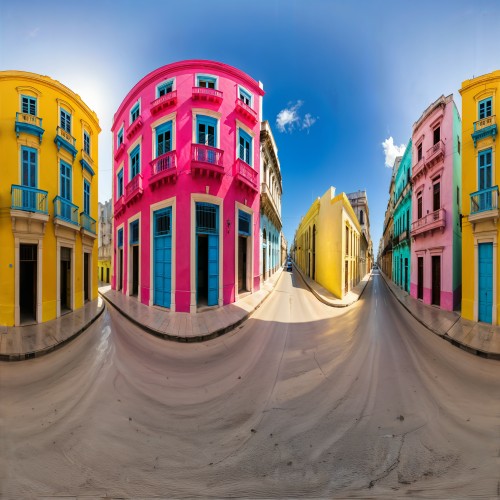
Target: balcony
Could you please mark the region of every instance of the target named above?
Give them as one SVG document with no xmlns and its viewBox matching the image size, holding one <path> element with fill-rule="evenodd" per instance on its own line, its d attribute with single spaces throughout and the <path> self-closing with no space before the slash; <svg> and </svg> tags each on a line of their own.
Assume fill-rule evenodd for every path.
<svg viewBox="0 0 500 500">
<path fill-rule="evenodd" d="M 122 142 L 116 151 L 114 155 L 114 159 L 117 160 L 122 154 L 125 150 L 125 144 L 126 143 Z"/>
<path fill-rule="evenodd" d="M 132 139 L 137 132 L 139 130 L 142 128 L 143 124 L 142 116 L 139 116 L 126 130 L 126 136 L 128 140 Z"/>
<path fill-rule="evenodd" d="M 62 148 L 67 150 L 73 157 L 73 159 L 75 158 L 77 153 L 76 144 L 76 139 L 69 133 L 62 128 L 58 126 L 56 130 L 56 136 L 54 141 L 58 149 Z"/>
<path fill-rule="evenodd" d="M 114 217 L 118 217 L 121 213 L 125 211 L 126 204 L 125 203 L 125 198 L 122 194 L 115 203 L 114 206 Z"/>
<path fill-rule="evenodd" d="M 213 147 L 199 144 L 192 144 L 191 157 L 191 170 L 194 175 L 197 175 L 210 177 L 221 178 L 224 173 L 223 156 L 224 151 Z"/>
<path fill-rule="evenodd" d="M 31 187 L 16 185 L 11 185 L 11 210 L 19 210 L 29 212 L 33 212 L 48 215 L 48 192 Z"/>
<path fill-rule="evenodd" d="M 222 103 L 223 97 L 223 92 L 218 90 L 209 88 L 201 87 L 192 87 L 192 96 L 193 100 L 196 100 L 212 102 L 218 104 Z"/>
<path fill-rule="evenodd" d="M 272 195 L 268 185 L 264 181 L 261 185 L 261 208 L 264 214 L 268 216 L 275 225 L 277 227 L 281 228 L 282 223 L 281 220 L 281 215 L 279 210 Z"/>
<path fill-rule="evenodd" d="M 246 119 L 252 124 L 257 123 L 258 119 L 257 111 L 255 111 L 248 105 L 240 99 L 236 99 L 235 106 L 236 104 L 236 112 Z"/>
<path fill-rule="evenodd" d="M 493 115 L 474 122 L 474 131 L 471 135 L 474 142 L 474 147 L 476 147 L 478 141 L 490 136 L 495 140 L 497 133 L 496 115 Z"/>
<path fill-rule="evenodd" d="M 20 133 L 25 133 L 37 136 L 41 144 L 42 138 L 44 131 L 42 127 L 42 118 L 37 117 L 27 113 L 16 112 L 15 129 L 16 135 L 18 138 Z"/>
<path fill-rule="evenodd" d="M 149 180 L 149 184 L 153 190 L 165 183 L 175 183 L 177 179 L 176 150 L 165 153 L 150 162 L 151 168 L 151 175 Z"/>
<path fill-rule="evenodd" d="M 82 157 L 80 161 L 81 164 L 83 169 L 88 171 L 92 177 L 95 175 L 93 168 L 94 163 L 91 157 L 83 150 L 81 150 L 81 155 Z"/>
<path fill-rule="evenodd" d="M 84 212 L 80 212 L 80 221 L 81 231 L 88 236 L 95 239 L 97 235 L 96 234 L 96 220 L 94 219 Z"/>
<path fill-rule="evenodd" d="M 425 164 L 426 170 L 428 170 L 438 163 L 444 159 L 445 153 L 445 146 L 442 140 L 441 140 L 428 149 L 425 159 Z"/>
<path fill-rule="evenodd" d="M 234 170 L 233 174 L 236 180 L 245 188 L 250 190 L 254 192 L 258 192 L 258 184 L 257 180 L 258 176 L 257 171 L 252 168 L 252 167 L 242 160 L 238 158 L 234 164 Z"/>
<path fill-rule="evenodd" d="M 136 200 L 140 199 L 143 193 L 143 178 L 141 173 L 139 173 L 126 185 L 125 192 L 125 202 L 128 207 Z"/>
<path fill-rule="evenodd" d="M 70 224 L 78 227 L 78 207 L 69 201 L 59 196 L 56 196 L 53 201 L 54 203 L 54 223 L 58 223 L 57 219 L 63 222 L 63 225 Z"/>
<path fill-rule="evenodd" d="M 168 93 L 151 102 L 151 113 L 154 115 L 160 112 L 161 110 L 176 104 L 177 100 L 177 91 L 175 90 Z"/>
<path fill-rule="evenodd" d="M 396 198 L 394 206 L 396 207 L 399 203 L 403 201 L 405 198 L 410 192 L 411 188 L 411 184 L 409 183 L 407 183 L 397 198 Z"/>
<path fill-rule="evenodd" d="M 421 174 L 425 173 L 424 169 L 425 165 L 425 161 L 423 156 L 412 168 L 412 177 L 415 178 L 419 177 Z"/>
<path fill-rule="evenodd" d="M 417 220 L 412 223 L 411 234 L 412 237 L 415 237 L 419 235 L 422 235 L 428 232 L 432 232 L 438 229 L 444 231 L 446 224 L 446 214 L 445 210 L 441 208 Z"/>
<path fill-rule="evenodd" d="M 489 188 L 475 192 L 470 195 L 471 200 L 470 213 L 468 218 L 469 222 L 474 223 L 492 220 L 496 221 L 499 215 L 498 204 L 498 186 L 494 186 Z"/>
<path fill-rule="evenodd" d="M 399 236 L 399 244 L 403 243 L 409 239 L 409 233 L 406 229 L 405 231 L 402 231 Z"/>
</svg>

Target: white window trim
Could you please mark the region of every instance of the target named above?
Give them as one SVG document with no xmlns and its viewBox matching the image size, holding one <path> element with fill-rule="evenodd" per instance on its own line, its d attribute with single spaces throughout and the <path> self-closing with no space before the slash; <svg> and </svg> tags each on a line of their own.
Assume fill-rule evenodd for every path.
<svg viewBox="0 0 500 500">
<path fill-rule="evenodd" d="M 220 150 L 220 124 L 222 115 L 220 112 L 216 112 L 208 109 L 200 108 L 192 108 L 192 144 L 197 144 L 197 129 L 196 131 L 197 116 L 205 116 L 213 118 L 217 120 L 217 135 L 216 148 Z"/>
<path fill-rule="evenodd" d="M 129 126 L 134 122 L 132 119 L 132 111 L 138 103 L 139 105 L 139 117 L 141 116 L 142 106 L 141 97 L 139 97 L 137 101 L 134 102 L 130 108 L 129 113 Z"/>
<path fill-rule="evenodd" d="M 176 309 L 175 299 L 176 293 L 176 198 L 175 196 L 163 201 L 150 205 L 150 274 L 150 284 L 149 305 L 154 306 L 154 233 L 154 212 L 166 208 L 171 207 L 172 211 L 171 230 L 172 244 L 171 267 L 172 265 L 171 280 L 171 298 L 170 311 L 175 313 Z"/>
<path fill-rule="evenodd" d="M 176 151 L 176 119 L 177 111 L 169 114 L 162 117 L 151 124 L 152 134 L 152 149 L 151 147 L 152 155 L 152 160 L 158 157 L 157 152 L 157 139 L 156 128 L 170 121 L 172 122 L 172 151 Z"/>
<path fill-rule="evenodd" d="M 260 172 L 260 163 L 256 166 L 256 155 L 254 154 L 255 146 L 255 135 L 253 131 L 247 126 L 237 119 L 236 120 L 236 124 L 235 145 L 235 162 L 239 157 L 239 130 L 241 129 L 252 138 L 251 153 L 252 164 L 249 166 L 256 171 L 258 166 Z"/>
<path fill-rule="evenodd" d="M 138 263 L 139 261 L 138 278 L 138 293 L 137 297 L 140 303 L 141 301 L 141 233 L 141 213 L 140 211 L 127 219 L 127 233 L 130 233 L 130 224 L 136 220 L 139 220 L 139 232 L 138 236 L 139 240 L 138 247 L 139 245 L 139 256 Z M 130 234 L 127 234 L 127 240 L 123 242 L 123 248 L 127 248 L 127 253 L 126 257 L 127 265 L 127 275 L 126 286 L 127 284 L 126 295 L 131 297 L 131 292 L 133 284 L 132 281 L 133 273 L 131 272 L 132 262 L 133 259 L 130 258 L 132 251 L 132 247 L 137 245 L 130 245 Z M 124 239 L 125 237 L 125 231 L 124 233 Z M 124 256 L 125 258 L 125 251 Z"/>
<path fill-rule="evenodd" d="M 219 273 L 218 296 L 218 305 L 220 308 L 223 304 L 223 262 L 224 258 L 223 235 L 224 230 L 223 217 L 223 198 L 206 194 L 193 193 L 191 196 L 191 228 L 190 251 L 190 313 L 197 313 L 196 288 L 196 202 L 203 202 L 210 203 L 219 206 Z"/>
<path fill-rule="evenodd" d="M 249 106 L 253 108 L 254 98 L 254 94 L 242 85 L 238 85 L 237 89 L 238 91 L 238 93 L 237 98 L 240 99 L 240 90 L 242 90 L 250 96 L 250 102 Z"/>
</svg>

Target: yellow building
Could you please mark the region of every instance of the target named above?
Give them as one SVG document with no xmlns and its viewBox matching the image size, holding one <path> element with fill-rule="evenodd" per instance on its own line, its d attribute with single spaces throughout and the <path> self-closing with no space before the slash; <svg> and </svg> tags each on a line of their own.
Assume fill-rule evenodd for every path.
<svg viewBox="0 0 500 500">
<path fill-rule="evenodd" d="M 309 277 L 338 297 L 341 298 L 359 282 L 361 277 L 359 263 L 361 227 L 345 193 L 335 196 L 335 188 L 330 187 L 323 196 L 315 201 L 301 221 L 295 236 L 294 248 L 296 265 Z"/>
<path fill-rule="evenodd" d="M 464 81 L 460 91 L 462 98 L 462 215 L 462 317 L 475 321 L 498 324 L 498 291 L 499 287 L 498 266 L 499 255 L 497 250 L 499 230 L 498 185 L 497 165 L 500 160 L 500 156 L 496 149 L 497 126 L 496 121 L 496 112 L 500 112 L 500 70 L 479 77 Z"/>
<path fill-rule="evenodd" d="M 49 77 L 21 71 L 0 71 L 0 150 L 2 157 L 2 167 L 0 171 L 0 325 L 10 326 L 51 320 L 65 313 L 80 308 L 87 301 L 97 298 L 97 259 L 96 226 L 98 195 L 98 135 L 100 131 L 97 117 L 73 91 Z"/>
</svg>

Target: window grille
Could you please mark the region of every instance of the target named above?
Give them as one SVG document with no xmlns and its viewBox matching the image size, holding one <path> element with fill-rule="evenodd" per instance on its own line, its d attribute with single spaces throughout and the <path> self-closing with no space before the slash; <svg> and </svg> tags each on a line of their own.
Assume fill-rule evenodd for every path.
<svg viewBox="0 0 500 500">
<path fill-rule="evenodd" d="M 198 233 L 217 233 L 218 227 L 217 221 L 218 207 L 214 205 L 207 203 L 196 203 L 196 229 Z"/>
</svg>

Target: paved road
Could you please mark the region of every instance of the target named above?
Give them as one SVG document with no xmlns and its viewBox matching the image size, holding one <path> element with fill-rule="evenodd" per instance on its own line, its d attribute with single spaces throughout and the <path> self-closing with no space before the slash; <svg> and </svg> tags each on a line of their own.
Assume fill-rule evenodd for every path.
<svg viewBox="0 0 500 500">
<path fill-rule="evenodd" d="M 425 498 L 476 497 L 494 498 L 500 493 L 500 362 L 473 357 L 428 332 L 395 301 L 380 276 L 375 273 L 360 301 L 348 309 L 334 309 L 321 304 L 306 290 L 297 276 L 284 272 L 274 293 L 250 320 L 233 333 L 202 344 L 180 344 L 163 341 L 143 333 L 110 309 L 83 335 L 63 349 L 41 358 L 18 363 L 0 363 L 0 491 L 4 497 L 54 496 L 271 497 L 414 497 Z"/>
</svg>

